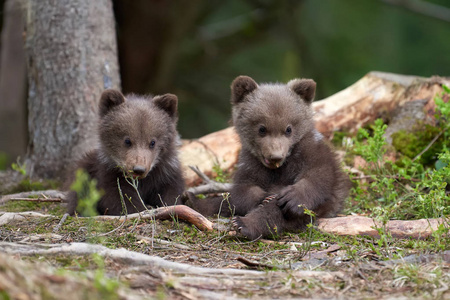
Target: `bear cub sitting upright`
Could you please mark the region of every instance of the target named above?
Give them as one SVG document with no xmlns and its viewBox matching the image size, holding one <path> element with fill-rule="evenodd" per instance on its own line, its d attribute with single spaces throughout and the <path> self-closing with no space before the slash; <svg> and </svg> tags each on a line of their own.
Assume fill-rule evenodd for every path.
<svg viewBox="0 0 450 300">
<path fill-rule="evenodd" d="M 133 213 L 145 210 L 134 188 L 126 180 L 126 176 L 138 179 L 138 190 L 145 206 L 155 206 L 174 205 L 184 190 L 184 182 L 176 150 L 178 135 L 176 130 L 177 116 L 177 97 L 171 93 L 153 97 L 141 97 L 129 94 L 126 99 L 120 91 L 110 89 L 103 92 L 99 105 L 99 115 L 100 119 L 98 129 L 100 144 L 99 148 L 88 153 L 78 162 L 77 167 L 85 170 L 91 178 L 97 180 L 97 188 L 103 191 L 103 195 L 97 204 L 98 214 L 119 215 L 124 213 L 117 182 L 118 178 L 124 199 L 127 213 Z M 78 196 L 76 192 L 70 191 L 68 198 L 68 214 L 74 214 L 77 208 Z"/>
<path fill-rule="evenodd" d="M 310 79 L 294 79 L 286 84 L 257 84 L 251 77 L 239 76 L 232 82 L 232 120 L 242 145 L 237 170 L 235 174 L 229 200 L 235 215 L 233 223 L 238 232 L 251 239 L 262 237 L 272 237 L 286 231 L 300 231 L 312 218 L 304 213 L 304 208 L 313 211 L 317 217 L 333 217 L 342 209 L 344 201 L 348 194 L 350 183 L 348 176 L 343 173 L 334 154 L 314 127 L 313 112 L 310 105 L 315 95 L 316 83 Z"/>
</svg>

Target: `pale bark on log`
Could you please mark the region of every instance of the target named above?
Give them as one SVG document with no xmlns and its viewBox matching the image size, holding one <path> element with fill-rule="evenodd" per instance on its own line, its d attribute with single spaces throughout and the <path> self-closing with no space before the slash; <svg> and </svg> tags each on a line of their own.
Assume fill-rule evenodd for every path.
<svg viewBox="0 0 450 300">
<path fill-rule="evenodd" d="M 433 232 L 437 230 L 440 224 L 445 224 L 449 225 L 450 220 L 441 218 L 439 219 L 402 220 L 389 220 L 385 226 L 371 218 L 362 216 L 344 216 L 346 217 L 326 218 L 318 219 L 317 222 L 319 231 L 339 235 L 348 235 L 352 236 L 359 235 L 365 235 L 379 238 L 380 236 L 376 228 L 383 228 L 395 238 L 407 238 L 422 239 L 431 236 Z"/>
<path fill-rule="evenodd" d="M 63 1 L 39 0 L 22 0 L 26 26 L 26 41 L 25 46 L 27 58 L 29 90 L 28 94 L 29 122 L 29 141 L 26 165 L 28 174 L 33 177 L 63 179 L 70 165 L 79 155 L 96 146 L 97 105 L 102 91 L 106 88 L 120 88 L 118 67 L 116 37 L 111 0 L 85 0 Z"/>
<path fill-rule="evenodd" d="M 180 159 L 183 168 L 186 186 L 193 186 L 201 182 L 201 178 L 197 176 L 197 174 L 188 167 L 191 166 L 196 166 L 205 174 L 210 177 L 214 177 L 213 167 L 218 166 L 223 170 L 230 171 L 236 163 L 240 148 L 239 139 L 232 126 L 228 128 L 212 133 L 198 139 L 188 141 L 184 141 L 179 153 Z"/>
<path fill-rule="evenodd" d="M 342 130 L 353 132 L 383 116 L 388 117 L 393 110 L 406 102 L 421 99 L 431 102 L 425 107 L 430 110 L 431 103 L 437 93 L 442 92 L 442 84 L 450 85 L 450 79 L 437 77 L 426 78 L 378 72 L 371 72 L 349 87 L 325 99 L 313 102 L 312 106 L 315 112 L 314 119 L 316 123 L 316 128 L 327 138 L 331 138 L 334 132 Z M 198 166 L 201 171 L 209 176 L 213 176 L 213 166 L 217 165 L 226 172 L 231 172 L 237 163 L 240 146 L 239 139 L 232 126 L 230 127 L 195 140 L 185 141 L 180 150 L 180 157 L 185 173 L 185 180 L 188 187 L 197 184 L 200 180 L 197 175 L 188 168 L 189 165 Z"/>
</svg>

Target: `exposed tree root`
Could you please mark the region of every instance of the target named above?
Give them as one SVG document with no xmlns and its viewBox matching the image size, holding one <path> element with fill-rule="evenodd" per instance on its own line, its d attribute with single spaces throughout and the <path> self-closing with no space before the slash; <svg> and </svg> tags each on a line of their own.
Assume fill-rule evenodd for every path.
<svg viewBox="0 0 450 300">
<path fill-rule="evenodd" d="M 31 256 L 38 255 L 42 256 L 63 255 L 71 255 L 75 256 L 97 254 L 101 256 L 127 265 L 131 267 L 146 266 L 150 266 L 153 268 L 159 268 L 168 271 L 172 274 L 193 275 L 204 275 L 221 277 L 226 278 L 233 275 L 234 280 L 238 281 L 244 278 L 262 279 L 268 274 L 264 271 L 260 271 L 237 269 L 222 269 L 198 267 L 181 263 L 169 261 L 157 256 L 151 256 L 141 253 L 127 250 L 123 248 L 117 249 L 111 249 L 101 245 L 82 243 L 58 244 L 24 244 L 4 242 L 0 242 L 0 251 L 8 254 L 26 256 Z M 305 277 L 312 277 L 326 281 L 335 279 L 336 276 L 343 276 L 343 273 L 339 272 L 303 271 L 295 271 L 296 276 Z M 286 273 L 280 272 L 274 272 L 274 276 L 284 274 Z"/>
</svg>

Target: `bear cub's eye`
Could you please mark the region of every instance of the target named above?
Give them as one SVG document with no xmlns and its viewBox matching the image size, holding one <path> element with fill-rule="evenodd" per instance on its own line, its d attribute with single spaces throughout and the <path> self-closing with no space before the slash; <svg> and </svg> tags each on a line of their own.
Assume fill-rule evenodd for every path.
<svg viewBox="0 0 450 300">
<path fill-rule="evenodd" d="M 267 132 L 267 130 L 265 126 L 260 126 L 259 128 L 259 132 L 260 136 L 265 136 Z"/>
<path fill-rule="evenodd" d="M 155 140 L 152 140 L 149 145 L 149 146 L 151 149 L 154 148 L 156 143 Z"/>
<path fill-rule="evenodd" d="M 291 135 L 292 131 L 292 130 L 291 126 L 288 126 L 285 131 L 285 132 L 287 136 Z"/>
<path fill-rule="evenodd" d="M 130 147 L 131 147 L 132 143 L 130 139 L 129 138 L 125 138 L 124 142 L 125 146 Z"/>
</svg>

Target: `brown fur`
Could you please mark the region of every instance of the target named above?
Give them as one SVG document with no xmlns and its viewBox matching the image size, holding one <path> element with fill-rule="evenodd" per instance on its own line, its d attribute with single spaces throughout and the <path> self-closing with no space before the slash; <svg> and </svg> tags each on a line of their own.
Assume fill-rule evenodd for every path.
<svg viewBox="0 0 450 300">
<path fill-rule="evenodd" d="M 99 105 L 100 120 L 99 127 L 100 148 L 86 154 L 83 159 L 78 162 L 77 167 L 86 170 L 92 179 L 97 180 L 97 187 L 104 193 L 97 206 L 98 214 L 122 215 L 122 205 L 117 184 L 118 177 L 121 190 L 125 198 L 131 197 L 131 201 L 125 201 L 128 214 L 145 210 L 134 188 L 125 181 L 124 172 L 129 176 L 139 179 L 138 190 L 146 206 L 153 206 L 174 205 L 184 189 L 184 183 L 179 162 L 176 153 L 176 144 L 178 136 L 176 131 L 177 113 L 177 96 L 170 94 L 152 97 L 139 97 L 132 94 L 126 98 L 117 90 L 106 90 L 101 97 Z M 68 206 L 68 212 L 74 215 L 78 202 L 78 195 L 73 191 L 69 193 Z"/>
<path fill-rule="evenodd" d="M 272 237 L 285 231 L 297 231 L 303 229 L 306 224 L 311 221 L 311 217 L 304 214 L 304 207 L 315 212 L 317 217 L 333 217 L 341 210 L 350 186 L 348 177 L 342 172 L 333 152 L 323 140 L 321 135 L 315 130 L 310 104 L 314 97 L 316 83 L 309 79 L 295 79 L 286 84 L 265 84 L 259 85 L 248 76 L 240 76 L 233 81 L 231 88 L 232 119 L 241 141 L 242 147 L 231 193 L 230 202 L 231 211 L 223 204 L 221 215 L 235 214 L 233 221 L 239 232 L 250 239 L 261 237 Z M 205 212 L 218 211 L 217 199 L 208 203 L 204 201 L 195 204 L 195 208 Z"/>
</svg>

